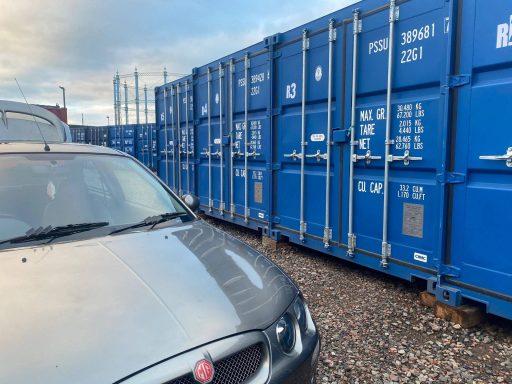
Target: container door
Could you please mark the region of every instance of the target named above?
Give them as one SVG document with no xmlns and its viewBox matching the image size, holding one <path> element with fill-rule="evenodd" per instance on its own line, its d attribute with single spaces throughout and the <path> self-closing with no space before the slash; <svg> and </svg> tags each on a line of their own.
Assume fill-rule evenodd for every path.
<svg viewBox="0 0 512 384">
<path fill-rule="evenodd" d="M 176 121 L 174 116 L 175 106 L 175 87 L 165 85 L 165 94 L 163 88 L 156 89 L 156 109 L 157 127 L 158 131 L 157 136 L 157 147 L 158 169 L 158 175 L 173 191 L 177 192 L 176 175 L 176 168 L 174 160 L 175 156 L 175 142 L 174 138 Z"/>
<path fill-rule="evenodd" d="M 443 230 L 443 209 L 444 184 L 437 181 L 437 175 L 443 172 L 447 131 L 447 94 L 439 91 L 444 88 L 450 65 L 452 3 L 442 0 L 404 2 L 394 8 L 388 8 L 375 13 L 356 15 L 354 41 L 348 38 L 347 73 L 356 75 L 346 82 L 347 94 L 355 98 L 355 108 L 346 120 L 346 127 L 352 126 L 352 152 L 347 158 L 347 175 L 354 174 L 348 185 L 352 185 L 351 193 L 347 193 L 346 238 L 349 257 L 357 257 L 358 253 L 373 257 L 370 266 L 388 268 L 393 273 L 409 279 L 412 269 L 434 274 L 438 255 L 436 245 L 440 243 Z M 352 109 L 351 97 L 347 97 L 346 111 Z M 409 269 L 397 270 L 399 265 L 406 265 Z M 356 93 L 352 93 L 354 81 Z M 356 43 L 356 56 L 353 62 Z"/>
<path fill-rule="evenodd" d="M 151 159 L 150 166 L 151 164 L 151 169 L 155 171 L 157 169 L 158 159 L 158 133 L 156 125 L 150 125 L 151 140 L 150 145 Z"/>
<path fill-rule="evenodd" d="M 176 131 L 177 147 L 176 151 L 177 167 L 177 178 L 178 192 L 180 196 L 184 194 L 194 193 L 194 181 L 195 175 L 194 154 L 195 142 L 194 144 L 193 98 L 191 80 L 186 80 L 176 84 L 175 107 Z"/>
<path fill-rule="evenodd" d="M 510 225 L 512 214 L 512 123 L 510 115 L 512 103 L 512 3 L 508 1 L 464 1 L 461 62 L 460 74 L 471 75 L 471 83 L 460 89 L 457 116 L 457 132 L 455 140 L 455 172 L 465 176 L 465 183 L 455 185 L 453 189 L 453 199 L 451 257 L 448 261 L 457 269 L 452 280 L 485 290 L 492 296 L 499 295 L 506 300 L 512 300 L 512 269 Z M 500 314 L 500 309 L 489 306 L 489 311 Z M 507 316 L 512 316 L 509 307 Z"/>
<path fill-rule="evenodd" d="M 328 248 L 332 240 L 338 241 L 338 218 L 339 206 L 338 202 L 340 178 L 334 177 L 340 164 L 339 147 L 335 149 L 331 144 L 333 127 L 339 127 L 339 112 L 335 107 L 339 99 L 340 85 L 338 71 L 328 70 L 341 65 L 342 29 L 336 30 L 333 21 L 322 25 L 323 32 L 305 31 L 297 42 L 280 46 L 277 62 L 277 101 L 280 108 L 275 123 L 275 131 L 276 145 L 274 149 L 276 197 L 274 201 L 274 223 L 293 239 L 296 235 L 304 242 L 310 237 L 322 240 Z"/>
<path fill-rule="evenodd" d="M 270 198 L 271 134 L 269 114 L 270 104 L 270 63 L 267 51 L 262 45 L 264 52 L 253 56 L 249 55 L 236 59 L 230 70 L 230 131 L 231 138 L 230 163 L 229 187 L 230 195 L 229 200 L 231 217 L 242 218 L 246 224 L 258 227 L 269 222 L 270 206 Z"/>
<path fill-rule="evenodd" d="M 220 65 L 213 68 L 208 67 L 197 77 L 196 88 L 196 95 L 199 107 L 198 144 L 199 158 L 198 191 L 203 209 L 211 213 L 215 211 L 223 214 L 226 208 L 226 194 L 224 180 L 226 173 L 226 155 L 223 144 L 226 133 L 226 105 L 225 100 L 226 90 L 224 66 Z"/>
</svg>

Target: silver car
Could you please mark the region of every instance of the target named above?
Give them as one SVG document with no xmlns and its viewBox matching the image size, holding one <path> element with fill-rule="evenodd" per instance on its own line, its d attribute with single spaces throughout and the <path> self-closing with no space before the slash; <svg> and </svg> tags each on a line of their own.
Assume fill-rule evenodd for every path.
<svg viewBox="0 0 512 384">
<path fill-rule="evenodd" d="M 297 286 L 273 263 L 250 247 L 197 218 L 193 212 L 198 200 L 191 196 L 185 196 L 186 205 L 158 179 L 132 157 L 107 148 L 68 144 L 49 144 L 50 150 L 42 144 L 13 143 L 0 146 L 0 383 L 167 383 L 312 383 L 320 347 L 319 334 Z"/>
</svg>

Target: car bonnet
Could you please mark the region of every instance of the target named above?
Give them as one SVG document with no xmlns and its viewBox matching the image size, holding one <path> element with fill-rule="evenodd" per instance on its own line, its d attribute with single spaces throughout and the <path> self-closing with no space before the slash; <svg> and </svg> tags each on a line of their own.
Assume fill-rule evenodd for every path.
<svg viewBox="0 0 512 384">
<path fill-rule="evenodd" d="M 297 288 L 273 263 L 247 246 L 202 221 L 196 221 L 151 231 L 144 231 L 96 239 L 0 252 L 0 362 L 0 382 L 50 382 L 54 383 L 113 382 L 148 366 L 214 340 L 252 330 L 264 329 L 279 317 L 297 294 Z"/>
</svg>

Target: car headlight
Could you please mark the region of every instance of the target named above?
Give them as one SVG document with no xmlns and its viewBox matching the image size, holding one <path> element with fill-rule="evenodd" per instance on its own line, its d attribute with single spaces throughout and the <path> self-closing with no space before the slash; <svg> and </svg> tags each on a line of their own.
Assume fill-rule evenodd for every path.
<svg viewBox="0 0 512 384">
<path fill-rule="evenodd" d="M 293 310 L 301 331 L 306 331 L 308 328 L 308 311 L 306 307 L 306 305 L 300 296 L 298 296 L 293 305 Z"/>
<path fill-rule="evenodd" d="M 285 313 L 278 322 L 276 328 L 277 337 L 280 344 L 282 348 L 285 353 L 290 353 L 293 349 L 295 345 L 295 329 L 293 321 L 289 313 Z"/>
</svg>

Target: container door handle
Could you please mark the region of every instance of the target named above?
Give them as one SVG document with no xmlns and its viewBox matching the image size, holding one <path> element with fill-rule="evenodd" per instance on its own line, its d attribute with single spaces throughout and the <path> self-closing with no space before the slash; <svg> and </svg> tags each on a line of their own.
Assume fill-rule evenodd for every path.
<svg viewBox="0 0 512 384">
<path fill-rule="evenodd" d="M 321 154 L 321 152 L 322 151 L 318 150 L 317 151 L 315 154 L 309 155 L 304 156 L 307 158 L 317 158 L 315 159 L 319 162 L 321 159 L 326 160 L 327 160 L 327 154 Z"/>
<path fill-rule="evenodd" d="M 211 156 L 216 156 L 220 157 L 221 153 L 222 152 L 217 150 L 216 152 L 211 153 Z"/>
<path fill-rule="evenodd" d="M 419 161 L 423 160 L 423 157 L 416 157 L 410 156 L 410 154 L 409 150 L 406 150 L 403 156 L 397 156 L 389 155 L 388 160 L 388 162 L 399 161 L 403 161 L 406 166 L 410 164 L 410 161 Z"/>
<path fill-rule="evenodd" d="M 235 151 L 233 152 L 232 153 L 232 157 L 234 158 L 241 157 L 242 157 L 246 154 L 239 152 L 241 151 Z"/>
<path fill-rule="evenodd" d="M 297 152 L 296 150 L 292 150 L 294 151 L 290 154 L 284 154 L 284 157 L 287 158 L 292 158 L 295 162 L 295 160 L 302 159 L 302 154 Z"/>
<path fill-rule="evenodd" d="M 506 161 L 506 163 L 507 167 L 512 168 L 512 147 L 509 147 L 506 154 L 502 155 L 490 156 L 480 156 L 479 159 L 483 160 L 502 161 Z"/>
<path fill-rule="evenodd" d="M 210 156 L 210 152 L 208 150 L 204 149 L 203 152 L 200 153 L 200 155 L 202 155 L 206 157 L 209 157 Z"/>
<path fill-rule="evenodd" d="M 253 152 L 246 153 L 247 158 L 248 157 L 250 157 L 257 158 L 255 157 L 260 156 L 260 153 L 257 153 L 255 149 Z"/>
<path fill-rule="evenodd" d="M 365 160 L 366 162 L 366 164 L 370 164 L 372 160 L 379 160 L 383 158 L 380 156 L 372 156 L 370 150 L 368 150 L 365 155 L 360 155 L 354 154 L 352 158 L 352 161 L 355 163 L 360 160 Z"/>
</svg>

